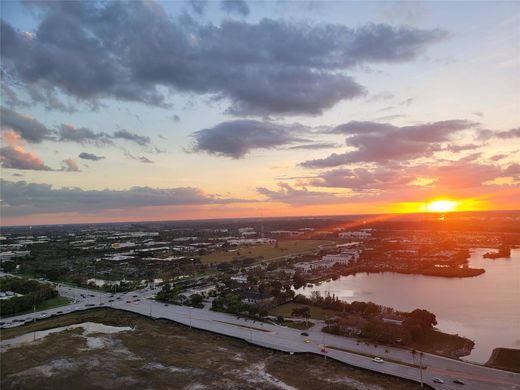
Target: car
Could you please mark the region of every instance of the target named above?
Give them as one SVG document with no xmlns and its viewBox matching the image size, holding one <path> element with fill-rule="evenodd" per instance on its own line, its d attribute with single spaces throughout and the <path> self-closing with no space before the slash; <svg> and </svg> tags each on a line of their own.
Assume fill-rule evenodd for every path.
<svg viewBox="0 0 520 390">
<path fill-rule="evenodd" d="M 437 377 L 434 377 L 433 380 L 434 384 L 435 383 L 443 384 L 444 382 L 443 380 Z"/>
<path fill-rule="evenodd" d="M 164 306 L 170 306 L 168 304 L 164 304 Z"/>
<path fill-rule="evenodd" d="M 464 383 L 463 381 L 459 379 L 455 379 L 454 381 L 453 379 L 453 383 L 461 385 L 465 385 L 465 381 Z"/>
<path fill-rule="evenodd" d="M 63 314 L 63 311 L 57 311 L 57 314 Z"/>
<path fill-rule="evenodd" d="M 114 302 L 114 299 L 109 299 L 109 302 Z"/>
<path fill-rule="evenodd" d="M 133 298 L 137 298 L 139 296 L 137 295 L 133 295 Z"/>
<path fill-rule="evenodd" d="M 380 363 L 384 363 L 384 360 L 382 358 L 378 357 L 375 357 L 371 360 L 374 362 Z"/>
<path fill-rule="evenodd" d="M 39 315 L 39 318 L 44 318 L 48 317 L 48 314 L 47 313 L 43 313 Z"/>
<path fill-rule="evenodd" d="M 129 300 L 125 302 L 128 304 L 133 303 L 131 302 L 133 301 Z"/>
<path fill-rule="evenodd" d="M 88 307 L 92 307 L 96 305 L 94 304 L 87 304 L 84 306 Z"/>
<path fill-rule="evenodd" d="M 308 343 L 306 344 L 310 343 L 310 340 L 309 339 L 304 339 L 304 343 Z"/>
<path fill-rule="evenodd" d="M 304 336 L 308 336 L 310 335 L 306 332 L 302 332 L 301 335 Z"/>
</svg>

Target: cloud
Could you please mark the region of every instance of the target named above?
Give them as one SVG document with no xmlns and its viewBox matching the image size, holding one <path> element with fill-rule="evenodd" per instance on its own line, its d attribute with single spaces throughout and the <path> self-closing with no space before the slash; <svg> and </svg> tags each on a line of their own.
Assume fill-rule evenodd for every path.
<svg viewBox="0 0 520 390">
<path fill-rule="evenodd" d="M 308 144 L 305 144 L 292 146 L 287 148 L 287 149 L 292 150 L 311 150 L 328 149 L 333 148 L 338 146 L 337 144 L 333 143 L 312 143 Z"/>
<path fill-rule="evenodd" d="M 94 161 L 98 161 L 106 158 L 103 156 L 98 156 L 94 154 L 85 152 L 82 152 L 77 156 L 82 159 Z"/>
<path fill-rule="evenodd" d="M 347 188 L 357 191 L 377 190 L 393 188 L 398 188 L 406 185 L 416 177 L 414 173 L 407 172 L 406 168 L 399 169 L 383 167 L 379 167 L 374 169 L 361 168 L 351 169 L 335 169 L 321 173 L 318 178 L 312 179 L 309 184 L 320 187 Z"/>
<path fill-rule="evenodd" d="M 235 120 L 233 121 L 223 122 L 211 128 L 201 130 L 191 134 L 195 139 L 193 150 L 197 152 L 203 151 L 212 154 L 229 157 L 237 159 L 243 157 L 252 150 L 261 148 L 266 149 L 273 148 L 292 143 L 306 141 L 305 139 L 298 136 L 304 134 L 309 131 L 309 128 L 298 124 L 288 125 L 281 125 L 269 122 L 264 122 L 252 120 Z"/>
<path fill-rule="evenodd" d="M 434 152 L 442 150 L 442 143 L 449 141 L 452 135 L 460 131 L 473 127 L 475 123 L 464 120 L 449 120 L 410 126 L 398 127 L 387 123 L 367 122 L 351 122 L 340 125 L 331 130 L 332 133 L 347 135 L 346 144 L 357 149 L 340 154 L 334 153 L 325 158 L 305 161 L 301 165 L 308 168 L 323 168 L 363 162 L 375 162 L 384 163 L 391 161 L 413 160 L 419 157 L 431 156 Z"/>
<path fill-rule="evenodd" d="M 506 167 L 484 162 L 476 162 L 476 155 L 470 155 L 455 161 L 439 161 L 428 164 L 419 164 L 410 166 L 402 165 L 379 166 L 374 168 L 358 168 L 352 169 L 342 168 L 325 171 L 304 183 L 316 187 L 342 188 L 351 190 L 358 193 L 373 191 L 384 193 L 390 191 L 406 193 L 414 188 L 428 188 L 437 193 L 448 193 L 456 191 L 463 191 L 466 196 L 473 196 L 476 188 L 481 190 L 486 183 L 502 177 L 511 177 L 516 180 L 520 174 L 513 163 Z"/>
<path fill-rule="evenodd" d="M 483 129 L 478 132 L 478 136 L 480 139 L 487 140 L 491 138 L 506 139 L 520 138 L 520 127 L 516 127 L 509 130 L 503 131 L 494 131 L 487 129 Z"/>
<path fill-rule="evenodd" d="M 28 116 L 23 115 L 7 108 L 0 107 L 1 127 L 2 131 L 11 130 L 19 134 L 26 142 L 39 143 L 46 139 L 50 139 L 52 134 L 52 130 L 48 128 L 40 122 Z"/>
<path fill-rule="evenodd" d="M 477 149 L 481 147 L 483 145 L 475 144 L 459 144 L 461 145 L 453 144 L 448 144 L 445 149 L 450 152 L 457 153 L 463 151 Z"/>
<path fill-rule="evenodd" d="M 154 162 L 146 157 L 142 156 L 137 159 L 143 163 L 152 163 Z"/>
<path fill-rule="evenodd" d="M 153 161 L 144 156 L 136 156 L 126 150 L 124 150 L 125 155 L 130 159 L 138 161 L 142 163 L 154 164 L 153 163 Z"/>
<path fill-rule="evenodd" d="M 221 4 L 221 9 L 228 13 L 228 14 L 235 13 L 240 15 L 245 16 L 249 15 L 250 11 L 248 4 L 243 0 L 222 0 L 220 4 Z"/>
<path fill-rule="evenodd" d="M 80 171 L 75 160 L 74 160 L 70 158 L 62 161 L 62 169 L 63 171 L 72 172 L 78 172 Z"/>
<path fill-rule="evenodd" d="M 145 146 L 150 143 L 150 138 L 146 136 L 141 136 L 135 133 L 131 133 L 128 131 L 123 129 L 123 130 L 116 131 L 112 136 L 113 139 L 121 139 L 126 140 L 137 143 L 138 145 Z"/>
<path fill-rule="evenodd" d="M 19 169 L 24 170 L 53 170 L 45 164 L 35 153 L 29 152 L 24 149 L 24 141 L 19 133 L 12 130 L 2 131 L 1 137 L 2 143 L 6 145 L 0 148 L 0 163 L 3 168 Z"/>
<path fill-rule="evenodd" d="M 311 191 L 304 187 L 301 189 L 297 189 L 286 183 L 278 183 L 279 190 L 271 190 L 264 187 L 258 187 L 257 190 L 258 193 L 265 196 L 270 201 L 286 203 L 297 206 L 332 203 L 345 203 L 350 199 L 346 197 L 340 197 L 333 193 L 317 191 Z"/>
<path fill-rule="evenodd" d="M 74 142 L 82 144 L 111 144 L 110 136 L 106 133 L 100 132 L 96 132 L 89 128 L 83 127 L 77 128 L 71 125 L 63 124 L 59 126 L 58 133 L 58 140 L 67 142 Z"/>
<path fill-rule="evenodd" d="M 520 138 L 520 127 L 519 127 L 504 131 L 495 132 L 495 136 L 499 138 L 505 139 Z"/>
<path fill-rule="evenodd" d="M 207 1 L 203 0 L 190 0 L 188 3 L 191 10 L 196 14 L 200 16 L 202 16 L 204 13 L 207 5 Z"/>
<path fill-rule="evenodd" d="M 54 107 L 59 108 L 58 96 L 66 95 L 91 105 L 108 98 L 143 103 L 154 106 L 168 106 L 167 93 L 191 93 L 226 100 L 230 105 L 227 112 L 238 115 L 293 114 L 319 114 L 342 100 L 355 98 L 364 95 L 364 88 L 343 72 L 358 65 L 407 62 L 417 58 L 429 46 L 446 38 L 448 34 L 439 30 L 423 30 L 411 27 L 395 27 L 383 24 L 367 24 L 353 29 L 339 24 L 313 24 L 262 19 L 254 24 L 226 19 L 220 25 L 202 24 L 184 14 L 179 20 L 173 19 L 161 5 L 155 2 L 132 1 L 128 3 L 112 2 L 31 2 L 30 6 L 38 9 L 39 23 L 30 37 L 2 20 L 0 27 L 2 64 L 6 74 L 29 92 L 34 100 L 48 103 L 52 99 Z M 232 5 L 235 10 L 239 2 Z"/>
<path fill-rule="evenodd" d="M 132 133 L 126 130 L 119 130 L 111 134 L 104 132 L 98 132 L 86 127 L 77 128 L 71 125 L 63 124 L 59 126 L 58 133 L 58 141 L 73 142 L 84 144 L 109 145 L 113 144 L 113 140 L 119 139 L 133 142 L 141 146 L 147 146 L 150 142 L 150 138 L 147 136 L 142 136 L 135 133 Z"/>
<path fill-rule="evenodd" d="M 165 189 L 146 187 L 135 187 L 125 190 L 85 190 L 73 187 L 54 188 L 48 184 L 28 183 L 24 181 L 15 182 L 7 181 L 2 179 L 0 188 L 2 212 L 4 216 L 17 216 L 44 213 L 58 213 L 65 212 L 86 213 L 101 210 L 122 209 L 138 207 L 186 205 L 222 204 L 246 202 L 255 202 L 249 200 L 229 198 L 224 198 L 217 195 L 209 194 L 199 188 L 187 187 L 165 188 Z"/>
<path fill-rule="evenodd" d="M 49 171 L 53 169 L 44 164 L 43 160 L 42 160 L 37 156 L 34 153 L 25 151 L 22 146 L 6 146 L 1 148 L 0 149 L 0 162 L 3 168 L 19 169 L 24 170 L 45 170 Z"/>
</svg>

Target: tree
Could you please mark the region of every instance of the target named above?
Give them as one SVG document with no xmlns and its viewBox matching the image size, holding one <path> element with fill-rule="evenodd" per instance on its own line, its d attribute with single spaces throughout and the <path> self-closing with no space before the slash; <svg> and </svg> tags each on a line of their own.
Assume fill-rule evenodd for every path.
<svg viewBox="0 0 520 390">
<path fill-rule="evenodd" d="M 426 329 L 430 329 L 437 324 L 436 317 L 434 314 L 426 310 L 422 309 L 415 309 L 415 310 L 408 314 L 408 318 L 409 318 L 418 322 L 422 327 Z"/>
<path fill-rule="evenodd" d="M 190 306 L 199 308 L 203 307 L 203 299 L 202 295 L 198 294 L 194 294 L 190 296 L 190 302 L 189 304 Z"/>
</svg>

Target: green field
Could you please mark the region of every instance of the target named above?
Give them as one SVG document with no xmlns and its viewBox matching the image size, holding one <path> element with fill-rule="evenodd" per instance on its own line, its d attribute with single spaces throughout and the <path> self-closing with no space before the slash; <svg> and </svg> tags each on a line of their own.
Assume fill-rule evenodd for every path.
<svg viewBox="0 0 520 390">
<path fill-rule="evenodd" d="M 277 246 L 273 244 L 274 245 L 243 246 L 236 249 L 236 251 L 219 251 L 206 255 L 201 256 L 200 259 L 203 263 L 221 263 L 231 261 L 237 259 L 263 257 L 264 260 L 271 260 L 287 256 L 292 256 L 302 254 L 309 254 L 319 249 L 320 246 L 325 245 L 330 245 L 334 243 L 333 241 L 323 240 L 287 240 L 283 241 L 279 241 Z"/>
<path fill-rule="evenodd" d="M 359 369 L 314 355 L 298 354 L 292 355 L 251 345 L 243 341 L 189 328 L 164 320 L 155 321 L 135 314 L 108 309 L 97 309 L 43 320 L 36 323 L 2 331 L 3 338 L 38 329 L 48 329 L 87 321 L 115 326 L 130 326 L 133 330 L 110 334 L 99 332 L 85 335 L 81 328 L 52 334 L 34 343 L 30 342 L 13 347 L 2 352 L 0 363 L 0 385 L 2 389 L 168 389 L 240 389 L 244 390 L 294 388 L 300 390 L 323 389 L 347 390 L 356 389 L 390 389 L 397 390 L 418 389 L 419 385 L 391 377 Z"/>
<path fill-rule="evenodd" d="M 275 316 L 292 317 L 292 310 L 296 308 L 310 307 L 311 318 L 321 320 L 325 320 L 333 316 L 338 315 L 334 311 L 320 308 L 320 307 L 313 306 L 301 304 L 297 304 L 291 302 L 278 306 L 270 310 L 269 314 Z"/>
</svg>

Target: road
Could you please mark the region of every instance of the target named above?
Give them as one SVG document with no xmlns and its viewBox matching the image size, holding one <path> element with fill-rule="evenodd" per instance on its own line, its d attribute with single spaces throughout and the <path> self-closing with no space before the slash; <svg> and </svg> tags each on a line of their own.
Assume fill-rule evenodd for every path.
<svg viewBox="0 0 520 390">
<path fill-rule="evenodd" d="M 229 314 L 214 312 L 207 309 L 198 309 L 162 303 L 150 299 L 158 290 L 143 289 L 126 293 L 113 294 L 71 287 L 58 286 L 60 295 L 76 299 L 75 303 L 45 311 L 45 316 L 58 315 L 96 307 L 110 307 L 151 317 L 168 319 L 188 326 L 242 339 L 252 344 L 292 353 L 308 352 L 326 356 L 353 366 L 420 382 L 422 372 L 417 368 L 418 357 L 403 349 L 370 345 L 359 343 L 354 339 L 326 334 L 320 331 L 321 327 L 316 326 L 307 331 L 308 336 L 302 336 L 299 330 L 272 324 L 237 318 Z M 460 389 L 491 390 L 520 389 L 520 374 L 489 368 L 474 364 L 425 353 L 422 358 L 423 367 L 422 374 L 423 382 L 436 389 Z M 17 326 L 42 315 L 41 311 L 35 314 L 12 317 L 5 320 L 8 326 Z M 371 360 L 375 355 L 384 359 L 384 363 L 378 363 Z M 454 378 L 466 382 L 466 387 L 453 383 Z M 432 383 L 435 376 L 444 380 L 444 384 Z"/>
</svg>

